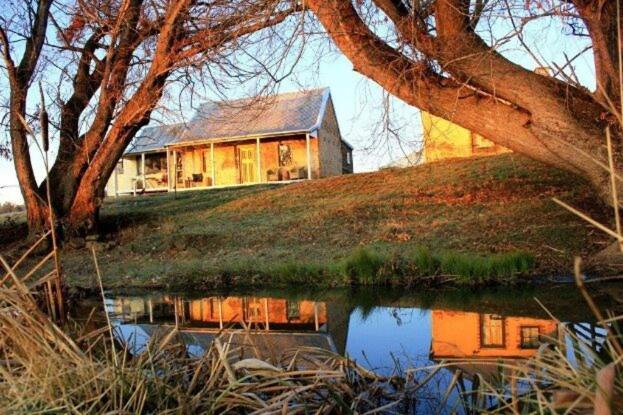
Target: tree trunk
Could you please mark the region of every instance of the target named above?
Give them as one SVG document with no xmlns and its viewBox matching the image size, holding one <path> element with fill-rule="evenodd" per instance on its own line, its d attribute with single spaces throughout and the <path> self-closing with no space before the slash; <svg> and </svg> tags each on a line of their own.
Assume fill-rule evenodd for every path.
<svg viewBox="0 0 623 415">
<path fill-rule="evenodd" d="M 28 133 L 24 124 L 24 119 L 26 100 L 26 95 L 20 89 L 11 92 L 10 102 L 11 112 L 10 121 L 11 129 L 10 134 L 13 151 L 13 159 L 20 188 L 26 207 L 29 230 L 31 235 L 37 234 L 48 226 L 48 217 L 47 204 L 41 194 L 39 193 L 34 173 L 31 166 L 31 161 L 27 137 Z"/>
<path fill-rule="evenodd" d="M 22 57 L 17 66 L 11 57 L 5 30 L 0 33 L 3 46 L 2 52 L 10 86 L 9 113 L 10 136 L 15 168 L 22 195 L 26 206 L 29 229 L 31 236 L 43 230 L 48 226 L 48 215 L 47 203 L 39 192 L 31 162 L 28 140 L 29 133 L 26 124 L 26 104 L 28 91 L 40 54 L 45 38 L 51 0 L 39 0 L 32 26 L 31 36 L 25 39 Z"/>
<path fill-rule="evenodd" d="M 612 204 L 606 158 L 604 107 L 595 102 L 589 93 L 555 79 L 535 74 L 511 62 L 491 49 L 471 30 L 461 7 L 469 3 L 462 0 L 438 0 L 435 4 L 435 21 L 437 37 L 426 32 L 416 33 L 410 16 L 402 17 L 394 2 L 375 1 L 392 19 L 405 40 L 440 65 L 450 76 L 435 70 L 426 59 L 415 60 L 378 37 L 357 12 L 351 1 L 329 0 L 309 0 L 306 4 L 317 17 L 335 44 L 352 63 L 355 70 L 377 83 L 390 93 L 407 103 L 462 126 L 512 150 L 553 166 L 575 173 L 590 181 L 602 201 Z"/>
</svg>

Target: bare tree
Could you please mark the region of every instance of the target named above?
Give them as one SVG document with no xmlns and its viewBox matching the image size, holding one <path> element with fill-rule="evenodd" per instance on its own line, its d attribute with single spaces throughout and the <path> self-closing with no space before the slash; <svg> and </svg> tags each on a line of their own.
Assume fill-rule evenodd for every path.
<svg viewBox="0 0 623 415">
<path fill-rule="evenodd" d="M 583 176 L 590 181 L 603 201 L 612 203 L 610 191 L 604 135 L 604 128 L 621 118 L 621 45 L 620 41 L 622 0 L 548 0 L 536 2 L 521 0 L 307 0 L 306 5 L 317 17 L 335 44 L 353 64 L 354 69 L 377 83 L 389 92 L 407 103 L 454 122 L 514 151 Z M 499 31 L 489 30 L 485 39 L 481 27 L 495 24 L 493 17 L 509 12 L 524 12 L 523 22 L 541 18 L 562 19 L 574 35 L 591 41 L 598 88 L 592 92 L 580 85 L 568 71 L 558 70 L 556 76 L 546 76 L 527 69 L 500 53 L 496 45 L 502 41 Z M 621 163 L 621 132 L 617 131 L 616 157 Z M 523 42 L 521 27 L 514 34 Z"/>
<path fill-rule="evenodd" d="M 42 196 L 45 183 L 40 186 L 36 183 L 30 158 L 25 121 L 29 119 L 26 106 L 27 93 L 36 75 L 36 68 L 43 66 L 46 75 L 59 74 L 59 93 L 53 104 L 57 106 L 59 151 L 49 175 L 50 184 L 54 190 L 53 210 L 71 233 L 83 233 L 95 230 L 106 183 L 120 157 L 139 129 L 146 125 L 172 79 L 181 79 L 190 83 L 197 80 L 187 76 L 194 69 L 201 71 L 204 66 L 221 65 L 232 50 L 248 48 L 263 38 L 257 34 L 281 23 L 298 9 L 288 1 L 274 0 L 215 0 L 206 2 L 193 0 L 97 0 L 57 3 L 51 8 L 52 0 L 35 0 L 26 4 L 24 14 L 13 14 L 0 22 L 0 44 L 9 81 L 11 96 L 8 112 L 13 156 L 18 178 L 27 209 L 30 231 L 37 231 L 46 226 L 46 204 Z M 13 61 L 17 48 L 12 46 L 26 39 L 19 63 Z M 58 41 L 47 42 L 51 25 L 56 29 Z M 41 53 L 44 46 L 52 51 L 44 60 Z"/>
</svg>

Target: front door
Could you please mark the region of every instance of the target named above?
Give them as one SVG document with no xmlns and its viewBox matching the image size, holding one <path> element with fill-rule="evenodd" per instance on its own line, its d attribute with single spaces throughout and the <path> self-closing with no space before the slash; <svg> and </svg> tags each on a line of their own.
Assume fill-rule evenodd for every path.
<svg viewBox="0 0 623 415">
<path fill-rule="evenodd" d="M 252 183 L 256 182 L 255 175 L 255 150 L 254 146 L 240 146 L 239 149 L 239 160 L 240 175 L 241 183 Z"/>
</svg>

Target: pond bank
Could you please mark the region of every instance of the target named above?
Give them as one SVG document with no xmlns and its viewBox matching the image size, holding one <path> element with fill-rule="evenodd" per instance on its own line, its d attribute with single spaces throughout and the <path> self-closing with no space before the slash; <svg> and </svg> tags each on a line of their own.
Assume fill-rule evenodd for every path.
<svg viewBox="0 0 623 415">
<path fill-rule="evenodd" d="M 299 284 L 333 286 L 356 284 L 421 285 L 456 284 L 482 285 L 539 281 L 545 277 L 571 274 L 573 256 L 588 257 L 606 247 L 610 241 L 581 220 L 554 203 L 551 197 L 557 197 L 604 223 L 609 223 L 612 211 L 597 204 L 587 184 L 565 173 L 513 154 L 500 156 L 426 164 L 411 168 L 386 170 L 283 185 L 266 185 L 120 198 L 105 201 L 101 213 L 101 233 L 97 241 L 79 241 L 67 245 L 62 254 L 67 284 L 78 287 L 93 287 L 95 274 L 88 245 L 95 244 L 106 287 L 188 288 L 240 285 L 280 285 Z M 0 223 L 0 250 L 5 251 L 8 239 L 20 237 L 13 225 Z"/>
<path fill-rule="evenodd" d="M 376 248 L 361 247 L 356 249 L 344 258 L 332 263 L 304 262 L 289 262 L 266 265 L 260 264 L 241 263 L 234 267 L 217 271 L 199 271 L 194 267 L 177 266 L 165 274 L 143 278 L 140 274 L 126 275 L 117 278 L 105 277 L 105 286 L 109 288 L 140 288 L 181 290 L 244 287 L 289 287 L 300 286 L 315 287 L 384 286 L 391 287 L 480 286 L 524 284 L 532 281 L 534 269 L 534 256 L 524 252 L 514 252 L 484 256 L 450 251 L 434 252 L 420 246 L 402 251 L 389 251 Z M 70 277 L 69 282 L 75 288 L 89 289 L 95 287 L 95 279 L 80 280 Z"/>
</svg>

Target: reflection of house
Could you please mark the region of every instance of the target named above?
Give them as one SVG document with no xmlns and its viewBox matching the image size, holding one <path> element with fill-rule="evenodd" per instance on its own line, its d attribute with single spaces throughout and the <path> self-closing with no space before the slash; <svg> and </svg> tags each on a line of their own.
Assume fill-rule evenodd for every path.
<svg viewBox="0 0 623 415">
<path fill-rule="evenodd" d="M 431 358 L 472 358 L 476 357 L 491 358 L 525 358 L 534 355 L 539 345 L 539 341 L 542 336 L 551 336 L 556 334 L 557 325 L 554 320 L 539 319 L 526 317 L 506 317 L 495 314 L 481 314 L 477 313 L 443 310 L 432 310 L 432 335 Z"/>
<path fill-rule="evenodd" d="M 108 311 L 121 320 L 128 323 L 133 322 L 148 326 L 171 326 L 176 325 L 183 331 L 205 341 L 224 330 L 236 336 L 236 331 L 230 329 L 251 328 L 253 333 L 253 338 L 259 341 L 275 341 L 282 345 L 296 346 L 300 343 L 307 346 L 324 347 L 329 344 L 331 349 L 344 353 L 349 313 L 339 304 L 331 304 L 308 300 L 293 300 L 281 298 L 257 297 L 209 297 L 197 299 L 186 299 L 179 297 L 165 295 L 146 298 L 138 297 L 116 297 L 108 302 Z"/>
<path fill-rule="evenodd" d="M 290 329 L 308 327 L 317 330 L 327 322 L 326 308 L 324 303 L 303 300 L 299 301 L 292 301 L 278 298 L 228 297 L 223 299 L 212 297 L 196 300 L 191 300 L 185 303 L 183 318 L 194 324 L 222 324 L 227 325 L 243 321 L 247 324 L 260 324 L 264 327 L 273 328 L 285 328 Z"/>
<path fill-rule="evenodd" d="M 426 112 L 422 112 L 422 123 L 424 134 L 424 142 L 423 159 L 427 162 L 435 161 L 450 158 L 460 158 L 484 155 L 492 155 L 511 151 L 506 148 L 496 144 L 477 134 L 444 119 L 432 115 Z"/>
<path fill-rule="evenodd" d="M 329 88 L 281 94 L 266 100 L 250 99 L 227 102 L 213 102 L 202 105 L 189 123 L 144 129 L 120 161 L 107 186 L 108 195 L 132 192 L 138 189 L 149 191 L 165 191 L 226 186 L 307 179 L 353 173 L 352 147 L 342 139 Z"/>
</svg>

